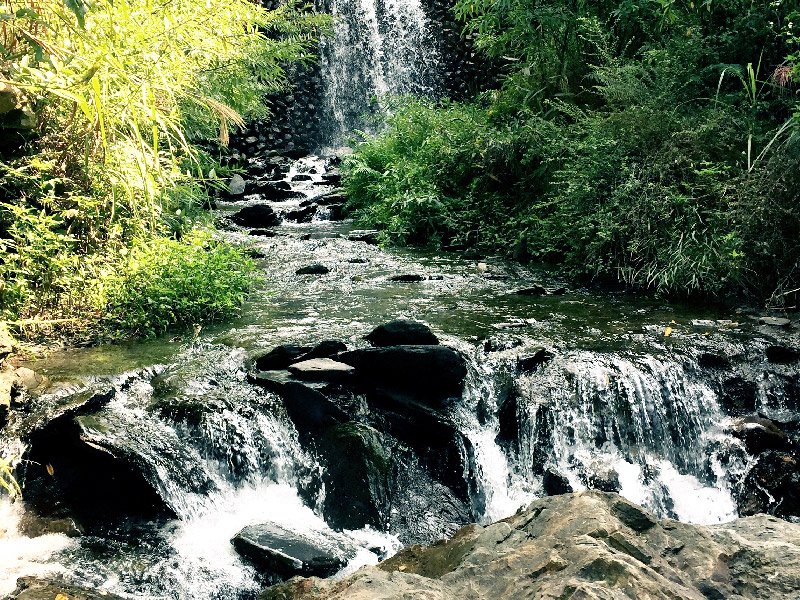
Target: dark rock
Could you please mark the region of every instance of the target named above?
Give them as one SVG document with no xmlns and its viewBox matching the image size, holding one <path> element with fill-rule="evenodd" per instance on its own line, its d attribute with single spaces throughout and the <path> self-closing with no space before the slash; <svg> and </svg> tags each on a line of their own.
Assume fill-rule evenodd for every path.
<svg viewBox="0 0 800 600">
<path fill-rule="evenodd" d="M 258 181 L 248 183 L 247 193 L 258 195 L 269 201 L 274 201 L 278 202 L 293 199 L 302 198 L 305 196 L 300 192 L 293 191 L 286 182 L 276 182 Z"/>
<path fill-rule="evenodd" d="M 277 370 L 285 369 L 291 364 L 311 351 L 312 347 L 289 344 L 285 344 L 277 347 L 262 355 L 254 358 L 256 368 L 262 371 Z"/>
<path fill-rule="evenodd" d="M 275 237 L 276 233 L 274 231 L 266 229 L 251 229 L 248 234 L 252 236 L 269 237 Z"/>
<path fill-rule="evenodd" d="M 544 287 L 537 285 L 531 287 L 520 289 L 514 292 L 514 293 L 518 295 L 531 296 L 537 296 L 546 295 L 547 291 Z"/>
<path fill-rule="evenodd" d="M 393 463 L 382 434 L 367 425 L 356 423 L 347 423 L 330 428 L 318 441 L 318 447 L 327 464 L 323 476 L 326 492 L 323 512 L 326 521 L 337 528 L 360 529 L 369 524 L 379 530 L 385 529 L 391 489 Z"/>
<path fill-rule="evenodd" d="M 285 407 L 289 416 L 301 433 L 315 433 L 331 426 L 349 421 L 350 417 L 333 402 L 321 391 L 326 389 L 325 385 L 316 385 L 312 382 L 301 382 L 296 380 L 287 372 L 273 372 L 248 375 L 248 381 L 274 392 L 283 398 Z"/>
<path fill-rule="evenodd" d="M 641 532 L 647 531 L 658 523 L 657 519 L 648 511 L 643 508 L 622 499 L 613 503 L 611 507 L 611 513 L 623 523 L 634 531 Z"/>
<path fill-rule="evenodd" d="M 617 471 L 610 468 L 609 470 L 602 472 L 588 474 L 586 482 L 588 488 L 591 489 L 607 492 L 614 492 L 618 493 L 621 489 L 621 485 L 619 479 L 619 475 Z"/>
<path fill-rule="evenodd" d="M 112 594 L 105 590 L 94 590 L 55 581 L 47 581 L 33 577 L 22 577 L 17 580 L 17 589 L 5 600 L 125 600 L 120 596 Z"/>
<path fill-rule="evenodd" d="M 346 546 L 340 542 L 336 544 L 325 543 L 312 539 L 308 536 L 293 532 L 273 523 L 245 526 L 231 541 L 237 552 L 260 568 L 286 579 L 296 575 L 310 575 L 328 578 L 342 568 L 347 561 L 355 555 L 354 548 Z M 330 549 L 331 544 L 335 546 L 335 550 Z"/>
<path fill-rule="evenodd" d="M 750 416 L 737 421 L 735 425 L 734 434 L 744 441 L 748 453 L 755 455 L 760 453 L 768 449 L 779 450 L 784 449 L 787 444 L 787 436 L 773 421 L 767 418 Z"/>
<path fill-rule="evenodd" d="M 543 475 L 543 488 L 546 494 L 551 495 L 556 495 L 570 493 L 573 491 L 572 487 L 566 477 L 560 473 L 552 469 L 546 469 Z"/>
<path fill-rule="evenodd" d="M 506 335 L 493 335 L 484 341 L 484 351 L 488 353 L 509 350 L 521 346 L 523 342 L 518 338 L 513 337 Z"/>
<path fill-rule="evenodd" d="M 256 205 L 246 206 L 232 216 L 231 221 L 243 227 L 256 228 L 263 228 L 275 226 L 280 223 L 280 218 L 269 205 Z"/>
<path fill-rule="evenodd" d="M 541 365 L 551 360 L 553 356 L 550 352 L 543 348 L 537 348 L 532 354 L 518 357 L 517 364 L 519 369 L 524 372 L 531 372 Z"/>
<path fill-rule="evenodd" d="M 738 500 L 739 510 L 742 515 L 751 515 L 761 513 L 767 513 L 783 517 L 800 516 L 800 456 L 795 452 L 767 450 L 758 456 L 757 462 L 750 470 L 741 488 Z"/>
<path fill-rule="evenodd" d="M 347 351 L 347 346 L 343 342 L 336 340 L 324 340 L 312 348 L 309 352 L 298 359 L 298 362 L 302 360 L 308 360 L 314 358 L 330 358 L 342 352 Z"/>
<path fill-rule="evenodd" d="M 285 220 L 301 223 L 310 223 L 317 211 L 317 207 L 315 205 L 311 205 L 304 208 L 287 212 L 284 215 Z"/>
<path fill-rule="evenodd" d="M 348 259 L 348 262 L 354 264 L 364 264 L 369 263 L 369 260 L 365 258 L 352 258 Z"/>
<path fill-rule="evenodd" d="M 403 274 L 390 277 L 389 280 L 393 282 L 404 282 L 409 283 L 420 282 L 425 280 L 425 276 L 417 274 Z"/>
<path fill-rule="evenodd" d="M 800 353 L 797 349 L 779 345 L 772 345 L 767 347 L 766 352 L 767 360 L 772 363 L 783 364 L 795 362 L 800 360 Z"/>
<path fill-rule="evenodd" d="M 722 393 L 720 397 L 720 402 L 730 415 L 740 415 L 753 412 L 756 409 L 758 392 L 756 383 L 737 375 L 729 378 L 724 381 L 722 385 Z"/>
<path fill-rule="evenodd" d="M 411 345 L 438 345 L 439 341 L 427 325 L 422 323 L 403 319 L 398 319 L 377 327 L 364 338 L 376 347 Z"/>
<path fill-rule="evenodd" d="M 418 345 L 416 346 L 393 346 L 355 350 L 338 355 L 338 360 L 354 366 L 356 370 L 356 378 L 383 390 L 395 391 L 425 398 L 439 398 L 460 395 L 466 372 L 466 365 L 464 359 L 452 349 L 434 345 Z"/>
<path fill-rule="evenodd" d="M 341 221 L 346 217 L 346 213 L 344 205 L 340 204 L 332 204 L 328 206 L 327 217 L 329 221 Z"/>
<path fill-rule="evenodd" d="M 321 206 L 326 206 L 339 204 L 343 204 L 347 201 L 347 197 L 341 193 L 337 192 L 338 193 L 330 193 L 320 197 L 316 198 L 315 201 Z M 354 234 L 358 233 L 355 229 L 352 233 Z"/>
<path fill-rule="evenodd" d="M 352 230 L 348 236 L 349 241 L 360 241 L 368 244 L 375 245 L 379 244 L 380 232 L 376 230 Z"/>
<path fill-rule="evenodd" d="M 349 381 L 353 377 L 355 370 L 352 366 L 326 358 L 314 358 L 295 363 L 288 368 L 289 372 L 299 379 L 316 381 L 343 382 Z"/>
<path fill-rule="evenodd" d="M 283 151 L 284 156 L 294 160 L 299 160 L 297 159 L 304 158 L 310 154 L 307 148 L 296 147 L 298 148 L 288 148 Z"/>
<path fill-rule="evenodd" d="M 566 287 L 560 287 L 558 288 L 554 288 L 547 290 L 549 295 L 565 295 L 568 291 Z"/>
<path fill-rule="evenodd" d="M 330 272 L 329 268 L 323 265 L 319 264 L 314 264 L 298 269 L 296 272 L 297 275 L 321 275 L 326 274 Z"/>
<path fill-rule="evenodd" d="M 698 365 L 702 368 L 727 370 L 731 368 L 731 364 L 728 358 L 713 353 L 705 352 L 698 357 Z"/>
<path fill-rule="evenodd" d="M 330 173 L 322 175 L 322 179 L 327 183 L 335 185 L 340 183 L 342 179 L 342 175 L 337 173 Z"/>
<path fill-rule="evenodd" d="M 519 418 L 518 414 L 519 406 L 519 395 L 514 392 L 510 392 L 502 401 L 499 405 L 497 418 L 499 426 L 498 440 L 502 442 L 516 442 L 519 438 Z"/>
<path fill-rule="evenodd" d="M 26 511 L 23 515 L 18 525 L 19 532 L 27 537 L 32 538 L 50 534 L 61 534 L 71 537 L 77 537 L 83 535 L 83 529 L 72 517 L 42 517 L 35 514 L 31 511 Z"/>
<path fill-rule="evenodd" d="M 312 180 L 312 176 L 308 174 L 300 173 L 294 175 L 291 179 L 292 182 L 297 182 L 310 181 Z"/>
</svg>

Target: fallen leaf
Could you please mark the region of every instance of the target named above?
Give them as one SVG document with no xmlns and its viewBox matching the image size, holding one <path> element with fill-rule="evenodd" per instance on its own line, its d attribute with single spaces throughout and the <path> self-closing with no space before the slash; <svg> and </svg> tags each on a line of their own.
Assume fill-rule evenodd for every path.
<svg viewBox="0 0 800 600">
<path fill-rule="evenodd" d="M 48 474 L 48 475 L 53 476 L 54 474 L 54 469 L 52 465 L 48 463 L 46 466 L 46 470 Z M 59 598 L 55 599 L 58 600 L 58 599 Z"/>
<path fill-rule="evenodd" d="M 672 333 L 673 330 L 672 327 L 667 326 L 664 332 L 664 337 L 670 337 Z"/>
</svg>

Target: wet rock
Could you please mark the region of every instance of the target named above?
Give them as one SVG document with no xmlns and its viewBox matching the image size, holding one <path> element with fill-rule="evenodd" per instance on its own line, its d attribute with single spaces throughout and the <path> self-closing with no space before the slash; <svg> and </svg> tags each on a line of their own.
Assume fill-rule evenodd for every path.
<svg viewBox="0 0 800 600">
<path fill-rule="evenodd" d="M 262 371 L 277 370 L 285 369 L 291 364 L 312 350 L 310 346 L 302 346 L 291 344 L 286 344 L 279 346 L 260 356 L 255 357 L 254 361 L 257 368 Z"/>
<path fill-rule="evenodd" d="M 797 349 L 779 345 L 772 345 L 766 348 L 767 360 L 771 363 L 784 364 L 800 361 L 800 353 Z"/>
<path fill-rule="evenodd" d="M 734 428 L 734 435 L 743 440 L 748 453 L 755 455 L 760 453 L 768 449 L 779 450 L 784 449 L 787 444 L 787 435 L 770 419 L 758 416 L 750 416 L 736 421 Z"/>
<path fill-rule="evenodd" d="M 345 219 L 346 213 L 344 205 L 340 204 L 332 204 L 327 206 L 327 217 L 329 221 L 341 221 Z"/>
<path fill-rule="evenodd" d="M 759 323 L 765 325 L 776 327 L 788 327 L 791 323 L 790 319 L 777 317 L 763 316 L 759 318 Z"/>
<path fill-rule="evenodd" d="M 294 175 L 291 179 L 292 182 L 301 182 L 310 181 L 312 180 L 312 176 L 308 174 L 303 173 L 299 173 Z"/>
<path fill-rule="evenodd" d="M 534 285 L 534 286 L 517 290 L 514 293 L 518 295 L 529 296 L 541 296 L 547 294 L 547 290 L 543 287 L 538 285 Z"/>
<path fill-rule="evenodd" d="M 609 469 L 604 471 L 593 473 L 589 473 L 586 479 L 586 484 L 589 489 L 597 490 L 607 492 L 619 492 L 621 489 L 621 485 L 619 479 L 619 475 L 617 471 L 613 469 Z"/>
<path fill-rule="evenodd" d="M 6 600 L 125 600 L 120 596 L 114 595 L 105 590 L 93 590 L 59 582 L 42 580 L 34 577 L 22 577 L 17 580 L 17 589 Z"/>
<path fill-rule="evenodd" d="M 228 181 L 228 195 L 232 197 L 240 197 L 244 195 L 246 186 L 246 182 L 242 176 L 238 174 L 234 174 L 232 178 Z"/>
<path fill-rule="evenodd" d="M 347 351 L 347 347 L 345 343 L 337 340 L 324 340 L 316 345 L 307 353 L 299 358 L 298 362 L 302 360 L 308 360 L 314 358 L 329 358 L 333 357 L 337 354 Z"/>
<path fill-rule="evenodd" d="M 705 352 L 700 354 L 697 360 L 700 367 L 706 369 L 714 369 L 727 370 L 731 368 L 731 364 L 729 359 L 723 356 L 713 353 Z"/>
<path fill-rule="evenodd" d="M 756 383 L 737 375 L 724 380 L 722 384 L 722 392 L 720 396 L 720 403 L 730 415 L 740 415 L 753 412 L 756 408 L 758 391 Z"/>
<path fill-rule="evenodd" d="M 484 351 L 488 353 L 504 351 L 518 347 L 522 345 L 522 340 L 508 335 L 493 335 L 484 341 Z"/>
<path fill-rule="evenodd" d="M 323 175 L 322 174 L 322 178 L 327 184 L 335 185 L 340 183 L 342 179 L 342 175 L 337 173 L 328 173 Z"/>
<path fill-rule="evenodd" d="M 572 487 L 567 478 L 559 472 L 552 469 L 546 469 L 543 475 L 543 488 L 546 494 L 551 495 L 556 495 L 570 493 L 573 491 Z"/>
<path fill-rule="evenodd" d="M 337 359 L 355 367 L 357 378 L 361 381 L 386 391 L 394 391 L 424 398 L 440 398 L 460 395 L 466 373 L 466 365 L 464 359 L 452 349 L 436 345 L 404 345 L 354 350 L 339 355 Z"/>
<path fill-rule="evenodd" d="M 312 221 L 314 216 L 316 215 L 317 209 L 315 205 L 311 205 L 304 208 L 287 212 L 284 215 L 285 220 L 301 223 L 308 223 Z"/>
<path fill-rule="evenodd" d="M 324 383 L 296 381 L 287 371 L 275 371 L 266 373 L 252 374 L 248 375 L 248 381 L 274 392 L 283 398 L 286 411 L 299 431 L 304 434 L 315 433 L 337 424 L 351 421 L 350 417 L 323 393 L 328 388 Z"/>
<path fill-rule="evenodd" d="M 294 191 L 290 188 L 288 183 L 284 182 L 278 182 L 258 181 L 248 183 L 247 193 L 258 195 L 267 200 L 277 202 L 305 197 L 302 193 Z"/>
<path fill-rule="evenodd" d="M 297 378 L 306 380 L 336 382 L 344 382 L 348 381 L 353 377 L 355 370 L 352 366 L 326 358 L 314 358 L 295 363 L 288 368 L 289 372 Z"/>
<path fill-rule="evenodd" d="M 560 287 L 556 288 L 552 288 L 547 290 L 548 295 L 565 295 L 568 291 L 566 287 Z"/>
<path fill-rule="evenodd" d="M 658 519 L 615 494 L 592 491 L 541 498 L 519 513 L 490 526 L 469 525 L 459 530 L 450 540 L 428 546 L 412 545 L 377 566 L 368 566 L 341 580 L 298 579 L 265 590 L 261 600 L 329 600 L 345 598 L 380 598 L 384 600 L 478 598 L 485 600 L 522 600 L 530 598 L 614 599 L 632 597 L 660 600 L 758 597 L 773 600 L 795 600 L 800 581 L 800 526 L 763 515 L 714 526 L 700 526 Z M 647 527 L 631 527 L 627 514 L 644 514 Z"/>
<path fill-rule="evenodd" d="M 425 276 L 417 274 L 403 274 L 390 277 L 389 280 L 393 282 L 411 283 L 420 282 L 425 280 Z"/>
<path fill-rule="evenodd" d="M 380 232 L 376 230 L 352 230 L 348 236 L 348 240 L 353 241 L 360 241 L 368 244 L 375 245 L 379 244 Z"/>
<path fill-rule="evenodd" d="M 384 436 L 373 428 L 360 423 L 347 423 L 330 428 L 318 441 L 318 448 L 328 464 L 323 475 L 326 492 L 323 510 L 326 522 L 337 528 L 359 529 L 369 525 L 379 530 L 385 529 L 391 490 L 393 461 L 386 447 Z"/>
<path fill-rule="evenodd" d="M 296 532 L 290 531 L 272 522 L 244 527 L 231 541 L 236 551 L 262 569 L 286 579 L 296 575 L 314 575 L 326 578 L 342 568 L 349 558 L 355 555 L 354 548 L 345 546 L 341 541 L 331 544 L 329 540 L 316 540 Z"/>
<path fill-rule="evenodd" d="M 530 354 L 524 356 L 520 356 L 517 360 L 518 368 L 523 372 L 530 373 L 543 364 L 550 361 L 553 356 L 550 352 L 543 348 L 538 348 Z"/>
<path fill-rule="evenodd" d="M 738 499 L 739 510 L 742 515 L 750 515 L 765 513 L 783 517 L 800 516 L 800 457 L 797 452 L 788 451 L 766 450 L 759 455 L 756 463 L 749 472 L 743 484 Z"/>
<path fill-rule="evenodd" d="M 326 274 L 330 272 L 329 268 L 323 265 L 319 264 L 314 264 L 298 269 L 296 272 L 297 275 L 321 275 Z"/>
<path fill-rule="evenodd" d="M 280 218 L 274 210 L 269 205 L 255 204 L 257 205 L 246 206 L 240 210 L 231 217 L 231 221 L 240 226 L 252 228 L 263 228 L 275 226 L 280 223 Z"/>
<path fill-rule="evenodd" d="M 248 234 L 252 236 L 269 237 L 274 237 L 277 235 L 274 231 L 267 229 L 251 229 Z"/>
<path fill-rule="evenodd" d="M 519 408 L 519 396 L 516 392 L 511 392 L 500 402 L 497 415 L 499 428 L 498 437 L 498 441 L 507 443 L 516 442 L 519 437 L 519 430 L 520 422 L 518 414 Z"/>
<path fill-rule="evenodd" d="M 52 534 L 61 534 L 71 537 L 78 537 L 83 535 L 83 529 L 72 517 L 42 517 L 33 513 L 32 511 L 26 511 L 22 517 L 18 525 L 20 533 L 31 538 Z"/>
<path fill-rule="evenodd" d="M 332 193 L 316 198 L 316 202 L 321 206 L 327 206 L 339 204 L 344 204 L 348 198 L 340 192 L 335 192 L 337 193 Z M 361 232 L 355 230 L 350 234 L 358 234 Z"/>
<path fill-rule="evenodd" d="M 439 345 L 439 340 L 426 324 L 414 321 L 403 319 L 399 319 L 379 326 L 369 333 L 365 338 L 373 346 L 378 347 L 412 345 Z"/>
</svg>

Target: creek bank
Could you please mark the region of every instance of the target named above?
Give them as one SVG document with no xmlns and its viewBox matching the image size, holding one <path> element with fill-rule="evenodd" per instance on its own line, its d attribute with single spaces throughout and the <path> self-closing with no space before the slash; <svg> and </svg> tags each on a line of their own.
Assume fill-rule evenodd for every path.
<svg viewBox="0 0 800 600">
<path fill-rule="evenodd" d="M 460 598 L 519 600 L 537 597 L 596 600 L 627 599 L 632 597 L 671 600 L 745 599 L 794 600 L 800 587 L 800 526 L 763 514 L 720 525 L 697 526 L 657 517 L 615 494 L 592 491 L 542 498 L 513 516 L 488 526 L 467 525 L 450 539 L 429 546 L 413 545 L 376 566 L 367 566 L 343 580 L 297 579 L 264 590 L 260 600 L 334 600 L 427 598 L 431 600 L 449 600 Z"/>
</svg>

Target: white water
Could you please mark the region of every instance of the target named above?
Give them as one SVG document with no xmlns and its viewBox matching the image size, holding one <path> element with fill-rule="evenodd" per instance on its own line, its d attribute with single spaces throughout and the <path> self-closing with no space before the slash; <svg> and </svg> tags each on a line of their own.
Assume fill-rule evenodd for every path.
<svg viewBox="0 0 800 600">
<path fill-rule="evenodd" d="M 334 18 L 334 31 L 331 37 L 323 41 L 321 67 L 325 88 L 323 100 L 326 114 L 323 120 L 325 146 L 335 148 L 345 143 L 347 137 L 358 131 L 370 128 L 360 117 L 373 111 L 385 96 L 410 94 L 436 96 L 440 59 L 436 44 L 430 32 L 420 0 L 331 0 L 331 12 Z"/>
</svg>

